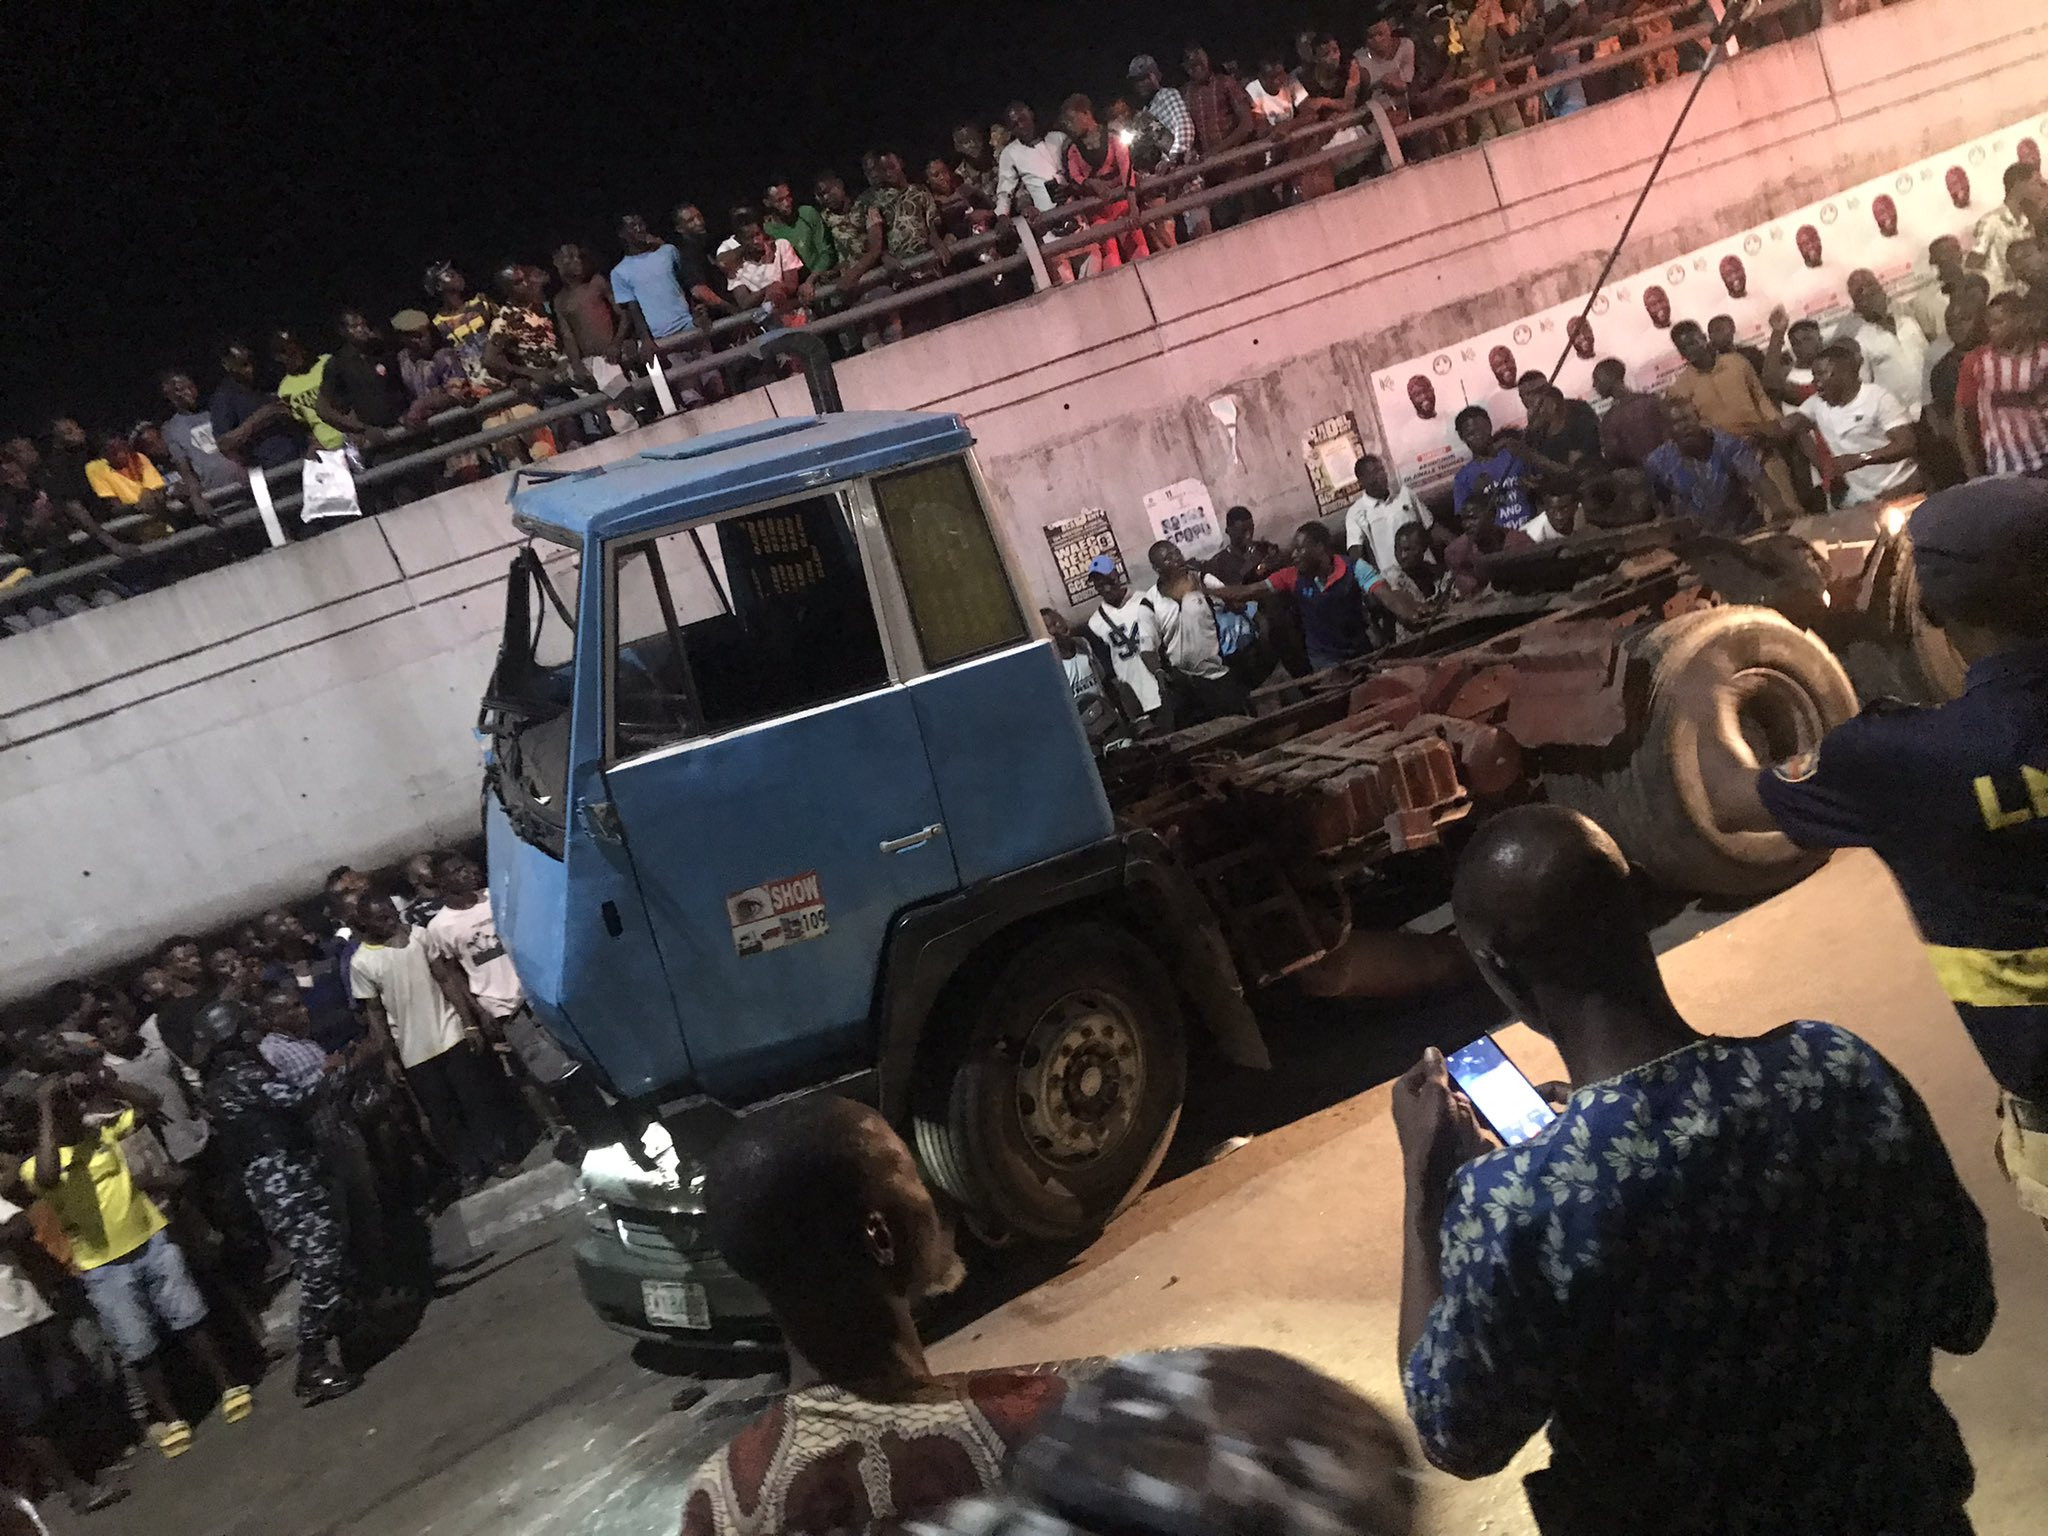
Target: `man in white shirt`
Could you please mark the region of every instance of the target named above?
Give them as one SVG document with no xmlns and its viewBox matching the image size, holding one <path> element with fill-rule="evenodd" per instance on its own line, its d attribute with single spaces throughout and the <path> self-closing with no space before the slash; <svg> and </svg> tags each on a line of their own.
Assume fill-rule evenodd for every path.
<svg viewBox="0 0 2048 1536">
<path fill-rule="evenodd" d="M 1974 230 L 1972 248 L 1965 261 L 1968 270 L 1981 273 L 1990 281 L 1993 297 L 2012 288 L 2016 282 L 2006 258 L 2011 244 L 2034 233 L 2037 220 L 2048 223 L 2048 187 L 2038 167 L 2021 160 L 2008 167 L 2004 177 L 2005 200 L 1979 220 Z"/>
<path fill-rule="evenodd" d="M 1839 341 L 1824 350 L 1816 367 L 1817 392 L 1786 419 L 1843 506 L 1862 505 L 1909 492 L 1919 484 L 1913 419 L 1905 406 L 1881 386 L 1864 381 L 1856 349 Z"/>
<path fill-rule="evenodd" d="M 429 957 L 458 965 L 465 975 L 484 1030 L 494 1045 L 500 1038 L 509 1047 L 532 1082 L 521 1085 L 531 1107 L 544 1124 L 560 1118 L 544 1094 L 534 1093 L 533 1086 L 557 1090 L 574 1069 L 573 1061 L 536 1021 L 517 973 L 496 928 L 483 870 L 465 854 L 449 853 L 437 861 L 437 882 L 445 903 L 424 934 Z"/>
<path fill-rule="evenodd" d="M 1354 470 L 1361 492 L 1345 512 L 1345 548 L 1350 555 L 1383 572 L 1395 570 L 1394 538 L 1402 526 L 1415 522 L 1427 530 L 1432 520 L 1408 488 L 1394 483 L 1382 458 L 1369 454 L 1357 459 Z"/>
<path fill-rule="evenodd" d="M 1309 99 L 1309 93 L 1301 81 L 1290 74 L 1286 65 L 1276 54 L 1262 60 L 1258 75 L 1246 88 L 1254 109 L 1271 130 L 1278 132 L 1291 125 L 1300 105 Z"/>
<path fill-rule="evenodd" d="M 995 212 L 999 217 L 1008 217 L 1020 189 L 1033 208 L 1041 212 L 1050 211 L 1066 193 L 1065 171 L 1068 137 L 1058 129 L 1040 136 L 1032 108 L 1022 102 L 1013 102 L 1005 114 L 1011 137 L 998 158 Z M 1073 281 L 1072 263 L 1065 255 L 1047 259 L 1050 276 L 1057 284 Z"/>
<path fill-rule="evenodd" d="M 1384 18 L 1374 22 L 1367 30 L 1364 45 L 1356 51 L 1355 58 L 1368 79 L 1371 93 L 1387 97 L 1398 110 L 1395 122 L 1405 121 L 1408 95 L 1416 76 L 1416 46 L 1410 38 L 1397 35 L 1392 21 Z"/>
<path fill-rule="evenodd" d="M 1895 311 L 1883 285 L 1872 270 L 1860 269 L 1848 275 L 1847 291 L 1854 312 L 1837 338 L 1855 343 L 1862 355 L 1865 379 L 1890 393 L 1917 418 L 1930 401 L 1929 338 L 1912 316 Z"/>
<path fill-rule="evenodd" d="M 1126 690 L 1132 706 L 1142 721 L 1170 730 L 1173 720 L 1159 683 L 1159 634 L 1155 609 L 1131 591 L 1112 556 L 1100 554 L 1090 563 L 1089 580 L 1101 602 L 1086 626 L 1107 648 L 1114 680 Z"/>
<path fill-rule="evenodd" d="M 741 258 L 728 286 L 735 304 L 744 310 L 765 304 L 778 313 L 796 310 L 801 303 L 805 269 L 800 257 L 789 240 L 769 237 L 761 225 L 746 225 L 735 233 Z"/>
<path fill-rule="evenodd" d="M 468 1187 L 478 1186 L 509 1155 L 496 1094 L 465 1034 L 456 999 L 469 1006 L 460 982 L 432 963 L 422 931 L 409 928 L 390 904 L 370 894 L 349 908 L 349 922 L 362 941 L 350 961 L 351 989 L 369 1021 L 371 1035 L 402 1074 Z"/>
<path fill-rule="evenodd" d="M 1216 606 L 1209 590 L 1221 591 L 1224 584 L 1216 578 L 1197 573 L 1177 546 L 1163 539 L 1149 548 L 1148 557 L 1158 582 L 1154 592 L 1145 600 L 1152 606 L 1159 632 L 1161 657 L 1177 690 L 1176 725 L 1186 726 L 1228 715 L 1250 715 L 1249 690 L 1231 674 L 1223 659 Z"/>
</svg>

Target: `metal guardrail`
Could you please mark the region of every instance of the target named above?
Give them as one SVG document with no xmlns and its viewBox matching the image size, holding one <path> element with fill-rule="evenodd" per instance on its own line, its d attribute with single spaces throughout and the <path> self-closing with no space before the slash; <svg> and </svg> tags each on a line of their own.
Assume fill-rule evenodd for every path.
<svg viewBox="0 0 2048 1536">
<path fill-rule="evenodd" d="M 1598 78 L 1692 43 L 1708 42 L 1721 22 L 1722 0 L 1684 0 L 1678 4 L 1617 22 L 1589 35 L 1564 38 L 1481 79 L 1444 81 L 1436 90 L 1464 90 L 1467 99 L 1453 108 L 1395 123 L 1383 97 L 1373 96 L 1352 110 L 1252 138 L 1236 149 L 1136 179 L 1128 191 L 1024 211 L 999 227 L 948 243 L 946 250 L 876 266 L 849 289 L 831 283 L 816 289 L 815 300 L 845 305 L 809 318 L 805 327 L 815 337 L 860 330 L 933 301 L 1027 271 L 1038 290 L 1050 285 L 1045 259 L 1078 254 L 1125 234 L 1274 185 L 1298 180 L 1306 171 L 1380 152 L 1390 173 L 1410 163 L 1405 143 L 1499 111 L 1567 83 Z M 359 488 L 374 488 L 574 417 L 640 404 L 655 393 L 651 377 L 637 378 L 617 396 L 595 390 L 369 466 L 354 477 Z M 91 585 L 123 568 L 148 564 L 261 522 L 253 503 L 235 506 L 147 545 L 136 556 L 100 555 L 0 591 L 0 612 Z M 661 339 L 654 344 L 671 388 L 736 365 L 758 361 L 752 339 L 784 322 L 754 310 Z M 431 436 L 532 402 L 529 390 L 511 389 L 436 415 L 420 428 L 386 438 L 380 447 Z M 1568 55 L 1637 30 L 1643 22 L 1694 16 L 1706 9 L 1711 17 L 1588 62 L 1542 73 L 1540 59 Z M 1809 8 L 1809 0 L 1767 0 L 1742 14 L 1742 25 Z M 1357 126 L 1367 137 L 1294 156 L 1288 150 Z M 150 520 L 146 513 L 101 522 L 114 535 Z M 1123 202 L 1133 210 L 1112 220 L 1085 223 L 1088 216 Z M 272 495 L 279 518 L 299 507 L 298 493 Z M 972 257 L 972 268 L 925 279 L 921 274 Z M 1051 235 L 1051 229 L 1077 219 L 1085 221 L 1072 233 Z M 302 467 L 296 462 L 268 474 L 289 477 Z M 82 530 L 71 542 L 91 542 Z"/>
</svg>

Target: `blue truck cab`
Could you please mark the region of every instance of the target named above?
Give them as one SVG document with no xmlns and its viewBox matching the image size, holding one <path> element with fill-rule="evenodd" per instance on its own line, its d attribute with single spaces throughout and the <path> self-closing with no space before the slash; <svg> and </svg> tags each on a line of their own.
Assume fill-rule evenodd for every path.
<svg viewBox="0 0 2048 1536">
<path fill-rule="evenodd" d="M 1177 1119 L 1185 1077 L 1185 975 L 1242 1060 L 1260 1054 L 1224 947 L 1206 927 L 1200 897 L 1150 833 L 1119 833 L 1056 654 L 1022 604 L 961 419 L 947 414 L 841 413 L 764 421 L 587 471 L 524 476 L 512 494 L 514 522 L 531 540 L 513 562 L 500 658 L 484 703 L 486 831 L 496 920 L 538 1014 L 617 1119 L 605 1177 L 642 1185 L 685 1269 L 707 1270 L 691 1171 L 735 1115 L 797 1093 L 841 1091 L 877 1103 L 913 1144 L 928 1178 L 984 1230 L 1060 1239 L 1095 1229 L 1154 1172 Z M 687 1293 L 670 1310 L 688 1326 L 707 1327 L 701 1293 Z M 605 1315 L 634 1332 L 672 1319 L 634 1318 L 630 1294 Z"/>
</svg>

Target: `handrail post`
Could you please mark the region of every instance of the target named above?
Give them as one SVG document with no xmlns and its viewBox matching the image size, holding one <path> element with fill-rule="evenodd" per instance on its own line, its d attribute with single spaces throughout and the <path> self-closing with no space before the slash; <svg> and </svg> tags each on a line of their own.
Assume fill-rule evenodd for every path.
<svg viewBox="0 0 2048 1536">
<path fill-rule="evenodd" d="M 1019 213 L 1014 220 L 1022 250 L 1028 260 L 1035 292 L 1043 292 L 1054 286 L 1035 232 L 1025 217 Z"/>
<path fill-rule="evenodd" d="M 1368 103 L 1385 150 L 1390 171 L 1402 168 L 1406 163 L 1406 158 L 1385 99 L 1377 95 L 1369 97 Z"/>
</svg>

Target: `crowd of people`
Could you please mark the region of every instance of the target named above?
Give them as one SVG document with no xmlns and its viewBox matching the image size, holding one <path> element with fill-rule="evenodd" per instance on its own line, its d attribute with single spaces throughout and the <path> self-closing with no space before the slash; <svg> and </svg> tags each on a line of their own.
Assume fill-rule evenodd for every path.
<svg viewBox="0 0 2048 1536">
<path fill-rule="evenodd" d="M 249 480 L 325 454 L 354 474 L 476 430 L 479 403 L 483 428 L 510 428 L 542 407 L 586 398 L 588 409 L 361 489 L 355 504 L 371 514 L 455 482 L 610 432 L 662 407 L 624 388 L 661 351 L 712 352 L 765 328 L 823 320 L 861 300 L 907 295 L 997 258 L 998 246 L 971 237 L 1006 228 L 1012 213 L 1031 215 L 1042 241 L 1115 220 L 1303 158 L 1302 171 L 1048 257 L 1048 278 L 1067 282 L 1348 184 L 1385 164 L 1360 112 L 1376 99 L 1396 125 L 1454 109 L 1673 32 L 1678 20 L 1664 0 L 1406 0 L 1384 6 L 1356 40 L 1306 30 L 1268 55 L 1231 61 L 1191 44 L 1167 64 L 1139 55 L 1112 91 L 1067 97 L 1049 124 L 1019 101 L 990 123 L 963 121 L 944 150 L 921 159 L 878 148 L 864 154 L 858 192 L 835 170 L 769 178 L 757 197 L 729 210 L 722 239 L 699 207 L 685 200 L 660 220 L 632 211 L 618 221 L 610 265 L 588 243 L 562 242 L 543 266 L 526 257 L 499 262 L 482 288 L 448 260 L 427 267 L 421 295 L 391 314 L 352 297 L 323 336 L 280 329 L 168 367 L 160 378 L 164 415 L 86 427 L 68 413 L 0 443 L 0 588 L 111 554 L 126 562 L 110 574 L 37 604 L 0 605 L 0 625 L 19 631 L 266 547 L 262 528 L 150 548 L 248 505 Z M 1694 45 L 1630 61 L 1404 139 L 1408 159 L 1446 153 L 1668 78 L 1703 55 Z M 905 304 L 836 333 L 844 350 L 870 347 L 1031 292 L 1030 276 L 1015 271 Z M 680 407 L 764 381 L 772 370 L 734 361 L 682 383 Z M 1749 42 L 1773 41 L 1819 23 L 1817 0 L 1747 28 Z M 300 539 L 333 525 L 312 495 L 279 533 Z"/>
<path fill-rule="evenodd" d="M 1397 1344 L 1413 1433 L 1429 1463 L 1463 1479 L 1498 1473 L 1547 1425 L 1550 1457 L 1524 1484 L 1540 1531 L 1585 1536 L 1655 1529 L 1690 1536 L 1821 1531 L 1967 1533 L 1974 1471 L 1961 1431 L 1934 1386 L 1935 1356 L 1981 1349 L 1998 1308 L 1986 1227 L 1913 1083 L 1864 1039 L 1837 1024 L 1802 1019 L 1744 1038 L 1701 1032 L 1671 1001 L 1637 883 L 1614 840 L 1575 811 L 1531 804 L 1489 817 L 1460 852 L 1451 899 L 1457 935 L 1504 1008 L 1555 1043 L 1569 1081 L 1543 1086 L 1555 1118 L 1502 1140 L 1484 1126 L 1433 1047 L 1392 1088 L 1404 1202 Z M 704 1463 L 684 1487 L 683 1536 L 804 1536 L 906 1529 L 935 1536 L 1214 1536 L 1255 1531 L 1397 1533 L 1413 1530 L 1419 1494 L 1405 1436 L 1372 1404 L 1304 1362 L 1259 1349 L 1211 1347 L 940 1376 L 926 1362 L 914 1309 L 962 1282 L 962 1259 L 908 1149 L 879 1112 L 819 1095 L 750 1115 L 714 1149 L 704 1184 L 709 1233 L 728 1262 L 767 1297 L 790 1347 L 791 1389 Z M 2006 474 L 1936 493 L 1912 515 L 1926 610 L 1972 668 L 1964 697 L 1938 709 L 1865 712 L 1796 760 L 1759 769 L 1745 825 L 1778 826 L 1806 847 L 1873 846 L 1895 873 L 1968 1035 L 2001 1087 L 1999 1162 L 2023 1207 L 2048 1225 L 2048 989 L 2013 963 L 2048 935 L 2039 871 L 2048 822 L 2000 799 L 2037 780 L 2048 724 L 2048 483 Z"/>
<path fill-rule="evenodd" d="M 1223 550 L 1199 563 L 1165 540 L 1147 550 L 1154 585 L 1137 592 L 1117 556 L 1097 556 L 1088 574 L 1098 605 L 1079 627 L 1051 608 L 1041 611 L 1092 739 L 1103 745 L 1247 711 L 1249 693 L 1283 666 L 1292 676 L 1368 656 L 1419 631 L 1489 589 L 1488 561 L 1599 530 L 1670 517 L 1712 534 L 1740 535 L 1806 515 L 1897 500 L 1987 474 L 2048 477 L 2048 179 L 2028 161 L 2006 172 L 2006 200 L 1980 223 L 1974 247 L 1943 237 L 1929 251 L 1939 284 L 1902 306 L 1867 269 L 1846 279 L 1847 318 L 1832 336 L 1777 309 L 1761 346 L 1743 346 L 1730 316 L 1678 320 L 1669 331 L 1684 366 L 1660 393 L 1637 392 L 1618 358 L 1595 364 L 1593 400 L 1570 400 L 1539 371 L 1519 379 L 1524 421 L 1502 429 L 1482 406 L 1461 411 L 1454 427 L 1470 459 L 1456 474 L 1448 504 L 1434 506 L 1395 479 L 1379 455 L 1361 456 L 1341 538 L 1319 519 L 1300 524 L 1286 547 L 1259 537 L 1251 508 L 1228 510 Z"/>
<path fill-rule="evenodd" d="M 578 1155 L 561 1107 L 578 1092 L 569 1061 L 538 1027 L 497 932 L 481 868 L 466 852 L 420 853 L 388 884 L 348 866 L 332 871 L 315 921 L 282 907 L 205 943 L 184 934 L 165 940 L 125 984 L 103 978 L 65 983 L 0 1034 L 0 1484 L 34 1493 L 63 1490 L 85 1511 L 117 1501 L 121 1487 L 92 1480 L 91 1447 L 153 1445 L 169 1458 L 190 1448 L 194 1408 L 214 1406 L 226 1426 L 249 1415 L 265 1362 L 261 1315 L 287 1277 L 297 1280 L 297 1394 L 311 1406 L 347 1394 L 411 1326 L 431 1280 L 424 1221 L 453 1200 L 511 1172 L 546 1137 L 559 1157 Z"/>
</svg>

